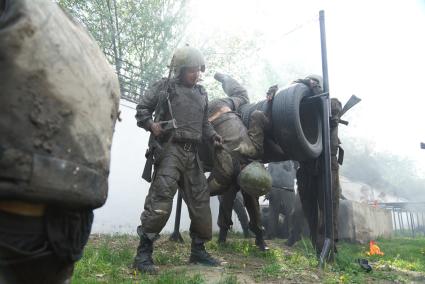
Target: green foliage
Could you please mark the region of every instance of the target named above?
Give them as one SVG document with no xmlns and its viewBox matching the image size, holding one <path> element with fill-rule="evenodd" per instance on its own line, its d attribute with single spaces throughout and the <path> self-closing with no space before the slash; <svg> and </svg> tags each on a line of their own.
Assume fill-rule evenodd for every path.
<svg viewBox="0 0 425 284">
<path fill-rule="evenodd" d="M 222 276 L 218 282 L 216 283 L 219 284 L 235 284 L 240 283 L 237 280 L 237 276 L 232 274 L 233 275 L 226 275 Z"/>
<path fill-rule="evenodd" d="M 120 83 L 122 95 L 127 99 L 137 101 L 149 84 L 163 76 L 171 59 L 171 54 L 180 41 L 184 30 L 188 22 L 186 15 L 187 0 L 181 0 L 109 0 L 103 1 L 87 0 L 58 0 L 59 4 L 67 10 L 73 16 L 86 26 L 88 30 L 97 41 L 109 60 L 115 67 Z"/>
</svg>

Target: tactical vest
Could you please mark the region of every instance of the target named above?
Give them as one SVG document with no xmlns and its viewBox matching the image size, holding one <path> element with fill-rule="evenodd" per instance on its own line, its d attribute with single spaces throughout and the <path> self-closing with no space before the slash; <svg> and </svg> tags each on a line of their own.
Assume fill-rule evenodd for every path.
<svg viewBox="0 0 425 284">
<path fill-rule="evenodd" d="M 75 208 L 96 208 L 102 206 L 107 198 L 110 151 L 114 127 L 118 112 L 119 90 L 117 78 L 97 44 L 84 28 L 69 18 L 58 5 L 49 0 L 22 0 L 18 1 L 7 1 L 5 10 L 0 17 L 0 200 L 19 200 L 64 206 Z"/>
<path fill-rule="evenodd" d="M 173 140 L 179 142 L 184 142 L 201 143 L 205 113 L 207 105 L 207 98 L 206 93 L 203 93 L 201 85 L 190 88 L 183 86 L 179 84 L 175 84 L 174 91 L 170 96 L 171 106 L 173 116 L 177 123 L 177 129 L 175 129 Z"/>
</svg>

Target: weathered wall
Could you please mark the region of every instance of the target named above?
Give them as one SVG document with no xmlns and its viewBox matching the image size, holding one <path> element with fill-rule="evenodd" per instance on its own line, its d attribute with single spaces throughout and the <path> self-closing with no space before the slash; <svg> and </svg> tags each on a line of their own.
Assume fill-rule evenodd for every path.
<svg viewBox="0 0 425 284">
<path fill-rule="evenodd" d="M 388 237 L 392 234 L 392 220 L 390 211 L 380 208 L 376 208 L 369 205 L 347 200 L 340 200 L 339 219 L 339 239 L 357 242 L 365 243 L 376 238 L 381 236 Z"/>
</svg>

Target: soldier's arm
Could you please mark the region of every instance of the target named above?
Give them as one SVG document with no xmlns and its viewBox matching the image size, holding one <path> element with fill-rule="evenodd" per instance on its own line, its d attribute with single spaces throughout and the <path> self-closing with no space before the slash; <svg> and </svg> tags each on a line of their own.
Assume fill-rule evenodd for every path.
<svg viewBox="0 0 425 284">
<path fill-rule="evenodd" d="M 217 73 L 216 73 L 214 77 L 219 81 L 222 82 L 222 86 L 224 91 L 231 101 L 232 101 L 233 105 L 233 111 L 238 111 L 241 106 L 250 102 L 247 90 L 237 81 L 228 75 Z"/>
<path fill-rule="evenodd" d="M 143 96 L 139 104 L 137 105 L 136 110 L 137 111 L 135 117 L 137 121 L 137 126 L 145 129 L 146 131 L 150 131 L 151 125 L 153 124 L 153 120 L 152 115 L 158 103 L 160 91 L 163 86 L 163 82 L 162 80 L 153 84 L 146 92 Z"/>
<path fill-rule="evenodd" d="M 206 103 L 203 116 L 203 136 L 207 141 L 211 141 L 213 137 L 217 135 L 216 131 L 214 129 L 208 119 L 208 96 L 205 89 L 202 87 L 201 91 L 205 98 Z"/>
</svg>

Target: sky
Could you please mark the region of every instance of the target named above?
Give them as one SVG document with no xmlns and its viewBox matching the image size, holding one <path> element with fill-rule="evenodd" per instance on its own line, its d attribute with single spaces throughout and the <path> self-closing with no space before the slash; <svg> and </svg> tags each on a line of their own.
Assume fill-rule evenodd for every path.
<svg viewBox="0 0 425 284">
<path fill-rule="evenodd" d="M 344 104 L 353 93 L 363 100 L 360 104 L 348 112 L 346 118 L 351 125 L 339 127 L 342 140 L 352 137 L 365 137 L 368 141 L 368 147 L 373 147 L 378 151 L 389 151 L 414 160 L 420 172 L 425 175 L 425 150 L 419 150 L 419 143 L 425 140 L 425 95 L 423 90 L 425 61 L 425 1 L 406 0 L 402 1 L 319 1 L 225 0 L 193 0 L 191 6 L 191 22 L 186 31 L 186 36 L 194 35 L 207 39 L 211 34 L 228 33 L 249 36 L 256 35 L 261 43 L 254 56 L 252 69 L 254 75 L 262 70 L 256 70 L 256 62 L 267 61 L 277 70 L 288 71 L 287 66 L 296 66 L 295 71 L 301 77 L 311 73 L 321 74 L 319 23 L 318 18 L 319 9 L 325 10 L 330 90 L 331 96 L 338 97 Z M 93 232 L 122 232 L 135 233 L 149 185 L 140 178 L 144 163 L 144 155 L 147 145 L 148 133 L 136 127 L 134 117 L 134 104 L 121 101 L 122 122 L 117 123 L 112 149 L 109 197 L 105 206 L 97 210 Z M 187 230 L 189 225 L 187 211 L 184 207 L 182 230 Z M 174 215 L 172 215 L 164 230 L 169 232 L 173 229 Z M 217 200 L 212 198 L 213 221 L 217 215 Z M 282 73 L 278 84 L 283 85 L 288 84 L 286 75 Z M 248 87 L 264 90 L 268 87 L 252 84 Z M 248 89 L 252 94 L 260 91 Z"/>
<path fill-rule="evenodd" d="M 256 52 L 252 70 L 258 60 L 267 60 L 277 70 L 285 70 L 282 66 L 297 66 L 300 77 L 312 73 L 321 74 L 320 37 L 318 17 L 319 10 L 324 10 L 327 40 L 330 94 L 345 103 L 353 93 L 363 101 L 346 115 L 346 119 L 350 120 L 350 126 L 340 131 L 342 136 L 364 137 L 379 151 L 389 151 L 414 160 L 419 170 L 425 174 L 425 151 L 419 149 L 419 143 L 425 140 L 425 96 L 422 86 L 425 63 L 425 0 L 389 1 L 334 1 L 303 0 L 299 1 L 245 0 L 197 0 L 192 2 L 191 15 L 191 23 L 185 34 L 195 34 L 208 38 L 209 34 L 222 33 L 240 34 L 242 36 L 255 34 L 262 43 Z M 289 82 L 275 82 L 284 85 Z M 262 86 L 264 90 L 269 86 Z"/>
</svg>

